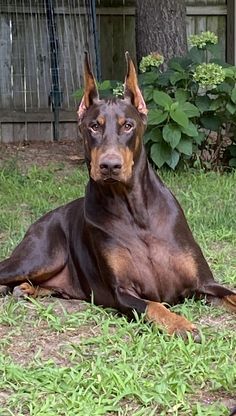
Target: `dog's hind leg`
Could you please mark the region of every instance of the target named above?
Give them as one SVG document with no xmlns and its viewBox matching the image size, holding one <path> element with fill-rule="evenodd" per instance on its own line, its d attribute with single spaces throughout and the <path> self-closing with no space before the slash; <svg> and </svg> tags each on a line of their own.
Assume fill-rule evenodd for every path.
<svg viewBox="0 0 236 416">
<path fill-rule="evenodd" d="M 51 290 L 49 282 L 53 281 L 53 286 L 58 286 L 59 294 L 65 285 L 68 274 L 66 270 L 68 256 L 66 242 L 66 238 L 61 228 L 59 223 L 50 221 L 50 217 L 47 216 L 32 225 L 19 245 L 15 249 L 10 257 L 0 263 L 0 294 L 6 294 L 9 287 L 12 291 L 16 286 L 19 288 L 18 295 L 20 290 L 27 295 L 31 295 L 33 286 L 40 287 L 45 287 Z M 34 293 L 41 293 L 38 288 Z M 58 285 L 56 279 L 59 281 Z"/>
<path fill-rule="evenodd" d="M 205 295 L 206 296 L 206 300 L 213 305 L 226 307 L 225 308 L 230 311 L 235 312 L 236 312 L 236 292 L 221 285 L 216 282 L 211 282 L 213 283 L 206 284 L 201 287 L 197 292 L 201 295 Z"/>
</svg>

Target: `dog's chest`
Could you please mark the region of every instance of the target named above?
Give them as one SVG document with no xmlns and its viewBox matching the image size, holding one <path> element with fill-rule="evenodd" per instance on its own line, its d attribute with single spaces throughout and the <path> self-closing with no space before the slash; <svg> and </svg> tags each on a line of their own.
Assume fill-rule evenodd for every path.
<svg viewBox="0 0 236 416">
<path fill-rule="evenodd" d="M 123 239 L 123 242 L 117 243 L 114 249 L 107 249 L 107 260 L 117 279 L 126 284 L 133 286 L 140 296 L 161 301 L 169 302 L 173 302 L 173 295 L 179 297 L 186 288 L 194 284 L 197 272 L 195 262 L 191 254 L 180 250 L 175 242 L 171 243 L 163 238 L 159 238 L 151 232 L 145 232 L 135 236 L 130 236 L 129 240 Z"/>
</svg>

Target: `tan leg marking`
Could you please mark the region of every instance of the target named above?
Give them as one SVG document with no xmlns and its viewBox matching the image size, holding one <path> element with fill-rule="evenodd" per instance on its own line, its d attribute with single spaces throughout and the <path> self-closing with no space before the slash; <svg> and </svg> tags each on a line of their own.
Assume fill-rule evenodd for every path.
<svg viewBox="0 0 236 416">
<path fill-rule="evenodd" d="M 165 306 L 160 303 L 156 302 L 149 302 L 146 311 L 146 315 L 148 320 L 157 324 L 164 328 L 169 335 L 177 334 L 182 336 L 186 336 L 186 332 L 196 333 L 196 326 L 189 322 L 186 318 L 176 314 L 167 309 Z"/>
<path fill-rule="evenodd" d="M 236 313 L 236 293 L 235 295 L 233 294 L 234 295 L 229 295 L 222 298 L 213 296 L 211 295 L 207 295 L 206 299 L 209 304 L 214 307 L 222 307 L 227 310 L 227 311 Z"/>
<path fill-rule="evenodd" d="M 224 307 L 228 310 L 232 312 L 236 312 L 236 294 L 234 295 L 225 296 L 222 300 L 222 303 Z"/>
<path fill-rule="evenodd" d="M 126 277 L 129 272 L 132 272 L 132 260 L 130 255 L 127 250 L 119 247 L 117 247 L 110 249 L 106 249 L 103 253 L 103 254 L 106 259 L 109 266 L 115 275 L 118 276 Z"/>
<path fill-rule="evenodd" d="M 172 257 L 173 266 L 178 274 L 184 275 L 188 274 L 187 275 L 189 279 L 194 281 L 196 278 L 197 272 L 197 268 L 195 260 L 191 254 L 187 253 L 183 253 Z"/>
<path fill-rule="evenodd" d="M 34 286 L 27 282 L 25 282 L 20 285 L 15 287 L 13 291 L 13 296 L 16 298 L 20 298 L 29 297 L 29 296 L 34 298 L 39 297 L 48 296 L 54 293 L 53 290 L 48 289 L 39 287 L 39 286 L 34 287 Z"/>
</svg>

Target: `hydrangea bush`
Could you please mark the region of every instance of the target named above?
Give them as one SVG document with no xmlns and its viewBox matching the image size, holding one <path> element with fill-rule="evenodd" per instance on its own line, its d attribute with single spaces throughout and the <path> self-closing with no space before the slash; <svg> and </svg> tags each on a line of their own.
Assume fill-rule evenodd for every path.
<svg viewBox="0 0 236 416">
<path fill-rule="evenodd" d="M 221 65 L 214 63 L 202 63 L 204 64 L 197 65 L 193 74 L 193 79 L 201 86 L 210 89 L 216 88 L 218 84 L 219 86 L 225 79 L 226 75 L 225 71 L 222 67 Z"/>
<path fill-rule="evenodd" d="M 212 32 L 208 31 L 195 35 L 191 35 L 188 40 L 188 41 L 191 46 L 195 46 L 199 48 L 199 49 L 203 49 L 208 45 L 213 44 L 213 45 L 218 43 L 218 38 L 216 34 Z"/>
<path fill-rule="evenodd" d="M 139 68 L 142 73 L 153 70 L 151 69 L 153 68 L 157 68 L 162 64 L 164 63 L 164 57 L 156 52 L 154 52 L 142 58 L 140 63 Z"/>
<path fill-rule="evenodd" d="M 167 69 L 163 72 L 164 57 L 156 51 L 141 59 L 140 68 L 139 82 L 149 109 L 148 116 L 148 127 L 144 139 L 149 158 L 154 167 L 166 166 L 175 169 L 186 164 L 207 169 L 213 169 L 223 165 L 236 168 L 236 68 L 219 61 L 220 51 L 217 36 L 210 31 L 190 36 L 189 42 L 192 46 L 185 56 L 172 58 L 167 65 Z M 106 80 L 98 84 L 99 91 L 102 98 L 113 94 L 121 98 L 124 92 L 124 84 L 114 81 Z M 83 89 L 77 91 L 74 95 L 79 101 L 82 97 Z"/>
<path fill-rule="evenodd" d="M 189 41 L 192 47 L 184 57 L 172 58 L 168 63 L 167 68 L 163 73 L 161 65 L 164 60 L 160 54 L 154 53 L 142 58 L 140 65 L 140 75 L 139 80 L 149 109 L 148 118 L 148 127 L 145 137 L 145 143 L 151 163 L 157 167 L 168 166 L 173 169 L 186 163 L 205 168 L 215 168 L 225 164 L 232 167 L 236 167 L 236 143 L 234 138 L 236 134 L 236 68 L 219 61 L 219 55 L 220 51 L 216 34 L 208 31 L 190 37 Z"/>
</svg>

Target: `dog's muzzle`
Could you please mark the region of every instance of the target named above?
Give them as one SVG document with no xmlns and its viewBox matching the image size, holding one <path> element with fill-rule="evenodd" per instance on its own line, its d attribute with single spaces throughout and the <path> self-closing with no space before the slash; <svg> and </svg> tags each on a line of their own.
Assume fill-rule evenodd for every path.
<svg viewBox="0 0 236 416">
<path fill-rule="evenodd" d="M 99 161 L 99 167 L 101 178 L 104 180 L 119 180 L 119 176 L 121 173 L 123 165 L 123 161 L 121 156 L 118 154 L 112 153 L 110 154 L 106 154 L 102 156 L 101 157 Z"/>
</svg>

